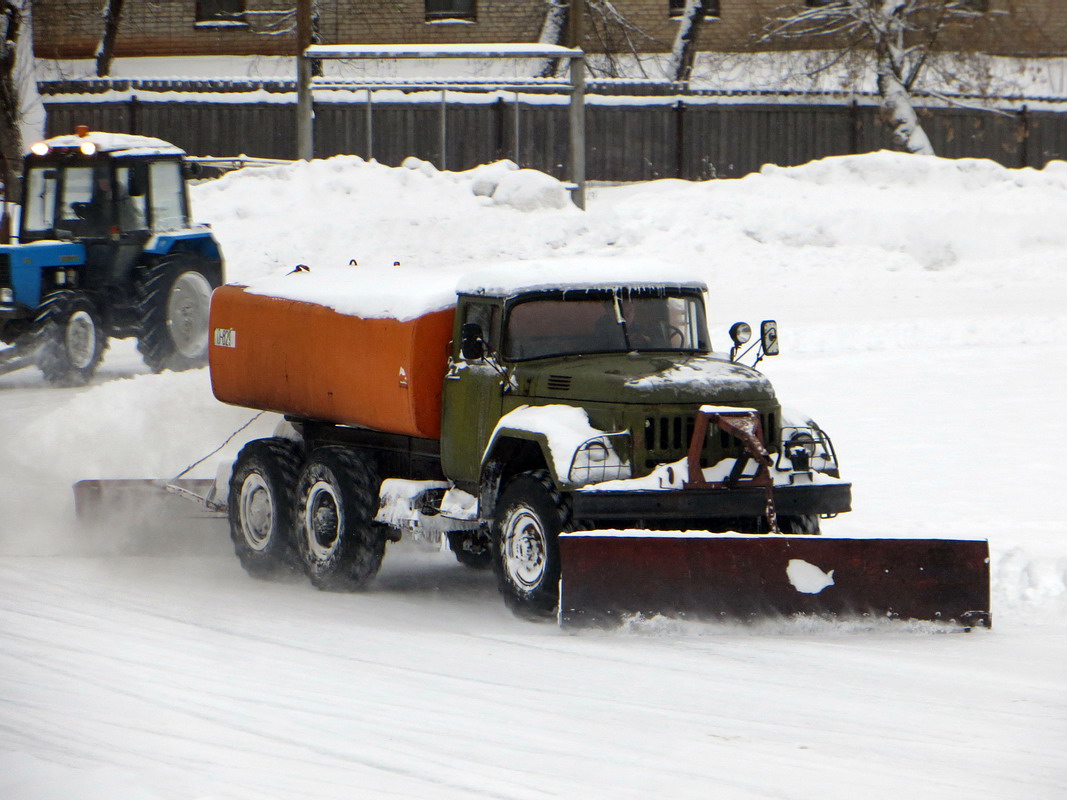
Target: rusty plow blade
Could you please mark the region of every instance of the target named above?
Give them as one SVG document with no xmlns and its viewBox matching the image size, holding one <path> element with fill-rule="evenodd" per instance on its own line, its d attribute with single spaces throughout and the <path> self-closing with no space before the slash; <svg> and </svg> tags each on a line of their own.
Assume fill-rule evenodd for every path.
<svg viewBox="0 0 1067 800">
<path fill-rule="evenodd" d="M 75 512 L 80 521 L 99 521 L 117 517 L 130 518 L 181 518 L 218 516 L 226 511 L 225 504 L 215 500 L 215 479 L 185 479 L 168 480 L 134 479 L 85 480 L 74 483 Z"/>
<path fill-rule="evenodd" d="M 991 627 L 988 542 L 981 540 L 851 539 L 801 535 L 677 534 L 640 531 L 631 533 L 579 532 L 561 535 L 560 625 L 612 627 L 637 616 L 661 616 L 692 620 L 756 620 L 804 615 L 834 619 L 879 618 L 938 621 L 965 627 Z"/>
</svg>

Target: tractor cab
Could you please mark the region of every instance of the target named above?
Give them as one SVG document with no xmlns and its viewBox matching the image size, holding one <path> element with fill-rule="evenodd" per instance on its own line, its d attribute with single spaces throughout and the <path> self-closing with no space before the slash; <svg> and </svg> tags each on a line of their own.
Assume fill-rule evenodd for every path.
<svg viewBox="0 0 1067 800">
<path fill-rule="evenodd" d="M 19 237 L 22 243 L 44 240 L 83 240 L 128 238 L 147 239 L 149 232 L 175 230 L 189 227 L 188 201 L 184 183 L 182 150 L 159 140 L 114 134 L 83 134 L 55 138 L 35 144 L 25 163 L 23 206 Z"/>
</svg>

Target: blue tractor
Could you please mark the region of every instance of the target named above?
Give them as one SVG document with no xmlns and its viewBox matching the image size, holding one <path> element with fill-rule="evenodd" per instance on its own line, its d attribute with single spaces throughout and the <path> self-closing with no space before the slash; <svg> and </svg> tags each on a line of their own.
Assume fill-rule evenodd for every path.
<svg viewBox="0 0 1067 800">
<path fill-rule="evenodd" d="M 102 358 L 109 339 L 136 337 L 143 360 L 153 371 L 186 369 L 206 364 L 210 294 L 224 279 L 223 258 L 209 227 L 191 225 L 186 181 L 197 173 L 181 149 L 155 138 L 89 131 L 80 125 L 75 135 L 53 137 L 34 145 L 24 162 L 18 244 L 0 245 L 0 339 L 7 347 L 0 351 L 0 374 L 35 364 L 50 383 L 63 386 L 83 385 L 91 378 Z"/>
</svg>

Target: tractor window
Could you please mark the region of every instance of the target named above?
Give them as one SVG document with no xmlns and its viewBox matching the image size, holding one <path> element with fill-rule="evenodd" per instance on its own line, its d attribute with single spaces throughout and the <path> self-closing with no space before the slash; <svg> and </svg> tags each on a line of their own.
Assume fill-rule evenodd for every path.
<svg viewBox="0 0 1067 800">
<path fill-rule="evenodd" d="M 63 183 L 61 201 L 59 212 L 60 221 L 58 227 L 68 230 L 81 230 L 84 226 L 86 211 L 92 203 L 94 183 L 93 176 L 94 172 L 92 167 L 67 167 L 63 172 Z"/>
<path fill-rule="evenodd" d="M 56 169 L 51 168 L 34 168 L 29 171 L 26 182 L 24 202 L 24 214 L 23 227 L 26 232 L 41 232 L 50 231 L 54 228 L 57 181 Z"/>
<path fill-rule="evenodd" d="M 184 187 L 180 163 L 175 160 L 153 162 L 150 166 L 150 187 L 152 228 L 157 231 L 173 230 L 187 227 L 184 198 Z"/>
<path fill-rule="evenodd" d="M 142 187 L 138 185 L 133 169 L 127 166 L 121 166 L 116 171 L 117 198 L 118 204 L 119 223 L 121 231 L 134 231 L 146 229 L 147 222 L 146 205 L 147 198 Z"/>
</svg>

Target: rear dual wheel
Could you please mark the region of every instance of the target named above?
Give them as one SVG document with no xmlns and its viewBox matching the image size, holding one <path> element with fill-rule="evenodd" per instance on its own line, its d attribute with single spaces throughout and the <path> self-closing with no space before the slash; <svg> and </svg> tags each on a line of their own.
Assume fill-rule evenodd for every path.
<svg viewBox="0 0 1067 800">
<path fill-rule="evenodd" d="M 378 573 L 384 554 L 386 538 L 381 528 L 373 522 L 378 506 L 380 482 L 371 459 L 362 453 L 338 447 L 324 447 L 315 451 L 299 477 L 296 500 L 296 550 L 312 583 L 320 589 L 334 591 L 352 591 L 362 588 Z"/>
<path fill-rule="evenodd" d="M 228 505 L 231 536 L 237 556 L 243 568 L 253 577 L 266 578 L 292 572 L 297 565 L 293 547 L 294 490 L 300 473 L 301 455 L 297 444 L 287 439 L 270 438 L 248 442 L 239 454 L 230 480 Z"/>
</svg>

